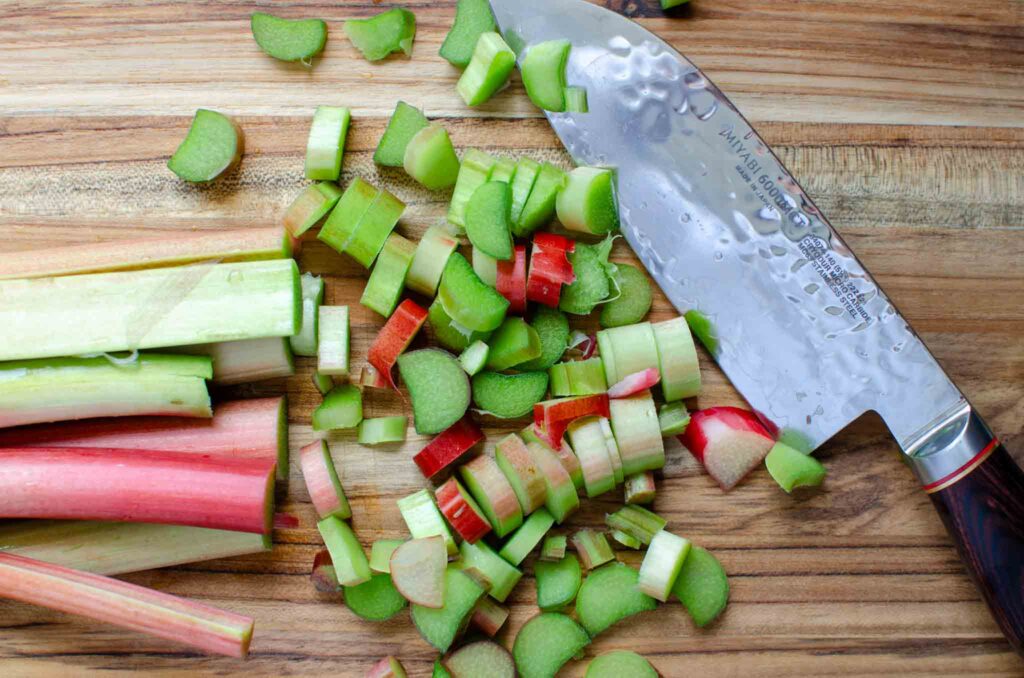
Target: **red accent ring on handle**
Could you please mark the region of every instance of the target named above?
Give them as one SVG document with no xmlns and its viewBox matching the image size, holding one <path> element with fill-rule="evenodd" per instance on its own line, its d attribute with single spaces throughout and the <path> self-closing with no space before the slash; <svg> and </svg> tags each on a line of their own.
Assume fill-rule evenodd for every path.
<svg viewBox="0 0 1024 678">
<path fill-rule="evenodd" d="M 924 491 L 929 494 L 948 488 L 968 475 L 984 462 L 999 444 L 998 439 L 993 438 L 979 453 L 959 468 L 940 479 L 928 484 L 923 487 Z"/>
</svg>

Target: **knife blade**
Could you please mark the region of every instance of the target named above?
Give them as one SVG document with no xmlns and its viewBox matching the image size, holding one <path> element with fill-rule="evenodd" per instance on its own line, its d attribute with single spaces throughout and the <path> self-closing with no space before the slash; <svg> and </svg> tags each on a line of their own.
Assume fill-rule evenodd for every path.
<svg viewBox="0 0 1024 678">
<path fill-rule="evenodd" d="M 712 356 L 753 409 L 789 443 L 809 453 L 868 410 L 879 413 L 933 499 L 1009 639 L 1021 651 L 1024 641 L 1024 477 L 900 312 L 782 163 L 723 93 L 692 62 L 639 24 L 584 0 L 490 0 L 499 29 L 520 60 L 528 47 L 547 40 L 568 39 L 572 45 L 566 71 L 568 83 L 588 90 L 589 113 L 545 113 L 575 164 L 616 168 L 621 232 L 677 311 L 698 311 L 714 328 L 718 338 Z M 977 501 L 1002 504 L 986 513 Z"/>
</svg>

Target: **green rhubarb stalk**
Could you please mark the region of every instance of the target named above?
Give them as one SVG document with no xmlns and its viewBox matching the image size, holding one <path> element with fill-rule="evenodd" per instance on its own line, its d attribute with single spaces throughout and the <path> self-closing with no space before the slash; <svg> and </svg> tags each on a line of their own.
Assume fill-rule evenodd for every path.
<svg viewBox="0 0 1024 678">
<path fill-rule="evenodd" d="M 472 248 L 472 266 L 474 271 L 481 280 L 490 287 L 497 288 L 497 260 L 477 247 Z"/>
<path fill-rule="evenodd" d="M 620 544 L 630 549 L 639 550 L 643 546 L 642 542 L 631 535 L 618 530 L 613 530 L 611 533 L 612 538 Z"/>
<path fill-rule="evenodd" d="M 140 354 L 125 359 L 99 358 L 60 358 L 2 363 L 0 367 L 0 428 L 45 422 L 100 417 L 140 415 L 170 415 L 194 417 L 210 417 L 212 413 L 205 380 L 212 378 L 211 360 L 203 356 Z"/>
<path fill-rule="evenodd" d="M 286 211 L 284 218 L 284 226 L 293 237 L 297 238 L 314 226 L 333 209 L 342 194 L 341 189 L 332 182 L 320 182 L 308 186 L 296 197 Z"/>
<path fill-rule="evenodd" d="M 111 576 L 208 560 L 227 558 L 269 551 L 271 547 L 270 535 L 184 526 L 140 523 L 82 521 L 54 521 L 32 520 L 10 522 L 0 525 L 0 552 L 6 552 L 82 571 Z"/>
<path fill-rule="evenodd" d="M 458 240 L 450 235 L 443 226 L 436 225 L 430 227 L 423 235 L 414 253 L 412 263 L 406 276 L 405 284 L 408 289 L 429 297 L 434 297 L 448 259 L 458 247 Z"/>
<path fill-rule="evenodd" d="M 579 590 L 576 600 L 576 612 L 580 623 L 593 638 L 614 624 L 630 616 L 655 609 L 657 604 L 655 600 L 638 589 L 639 576 L 637 571 L 631 567 L 622 563 L 612 563 L 589 573 Z"/>
<path fill-rule="evenodd" d="M 610 298 L 612 294 L 612 280 L 609 272 L 615 267 L 608 260 L 614 240 L 610 236 L 601 242 L 591 245 L 584 243 L 577 243 L 574 250 L 568 257 L 575 275 L 575 280 L 562 290 L 558 307 L 565 312 L 580 315 L 587 315 L 593 311 L 596 306 Z"/>
<path fill-rule="evenodd" d="M 349 346 L 350 342 L 349 311 L 348 306 L 320 306 L 318 316 L 318 373 L 327 376 L 346 376 L 349 372 Z"/>
<path fill-rule="evenodd" d="M 433 337 L 441 346 L 456 351 L 463 351 L 473 343 L 479 341 L 483 342 L 488 340 L 492 333 L 491 331 L 482 332 L 471 330 L 457 322 L 445 311 L 440 299 L 435 299 L 428 310 L 428 323 L 433 333 Z"/>
<path fill-rule="evenodd" d="M 578 559 L 574 554 L 568 553 L 565 557 L 554 562 L 537 561 L 534 566 L 537 589 L 537 604 L 540 609 L 546 612 L 560 611 L 572 603 L 576 596 L 582 582 L 582 569 Z"/>
<path fill-rule="evenodd" d="M 488 342 L 490 347 L 487 363 L 487 368 L 495 371 L 501 371 L 519 365 L 524 362 L 538 358 L 541 353 L 540 339 L 538 333 L 521 318 L 517 317 L 507 317 Z"/>
<path fill-rule="evenodd" d="M 517 529 L 499 551 L 499 555 L 513 565 L 518 566 L 541 541 L 541 540 L 554 524 L 555 520 L 551 513 L 544 508 L 540 508 L 529 516 L 525 522 Z"/>
<path fill-rule="evenodd" d="M 409 391 L 416 431 L 421 434 L 435 434 L 443 431 L 462 418 L 468 408 L 470 400 L 470 381 L 456 358 L 444 350 L 430 348 L 402 353 L 397 360 L 400 375 Z"/>
<path fill-rule="evenodd" d="M 522 572 L 492 550 L 483 540 L 472 543 L 463 541 L 460 547 L 461 559 L 458 566 L 466 568 L 475 568 L 481 572 L 489 582 L 488 594 L 499 602 L 504 602 L 522 576 Z"/>
<path fill-rule="evenodd" d="M 626 398 L 616 398 L 609 401 L 610 418 L 622 463 L 622 471 L 626 476 L 645 471 L 661 469 L 665 464 L 665 450 L 658 417 L 652 396 L 648 390 Z"/>
<path fill-rule="evenodd" d="M 638 587 L 641 591 L 662 602 L 666 602 L 691 547 L 689 540 L 669 532 L 662 530 L 654 535 L 646 553 L 640 569 Z"/>
<path fill-rule="evenodd" d="M 564 187 L 567 180 L 566 174 L 560 169 L 545 162 L 541 167 L 527 199 L 513 226 L 513 236 L 518 237 L 525 237 L 550 222 L 555 213 L 557 195 Z"/>
<path fill-rule="evenodd" d="M 297 355 L 306 356 L 316 356 L 318 347 L 318 331 L 319 309 L 323 299 L 324 284 L 322 279 L 306 272 L 301 278 L 302 302 L 302 317 L 299 332 L 289 339 L 292 351 Z M 214 367 L 216 375 L 217 366 L 216 362 Z"/>
<path fill-rule="evenodd" d="M 244 140 L 241 129 L 226 115 L 206 109 L 197 109 L 187 135 L 167 163 L 168 168 L 183 180 L 194 183 L 204 183 L 214 180 L 239 163 L 243 152 Z"/>
<path fill-rule="evenodd" d="M 507 183 L 499 181 L 488 181 L 477 188 L 473 193 L 467 205 L 465 213 L 465 231 L 474 249 L 474 255 L 477 250 L 497 260 L 506 261 L 513 259 L 513 242 L 511 236 L 511 191 Z"/>
<path fill-rule="evenodd" d="M 571 46 L 568 40 L 551 40 L 534 45 L 529 48 L 521 64 L 523 82 L 529 97 L 534 104 L 544 110 L 558 112 L 565 111 L 566 66 Z"/>
<path fill-rule="evenodd" d="M 267 337 L 269 338 L 222 342 L 182 347 L 168 350 L 175 353 L 210 356 L 214 372 L 212 379 L 215 383 L 227 385 L 243 383 L 290 376 L 295 373 L 294 358 L 289 342 L 291 338 Z"/>
<path fill-rule="evenodd" d="M 346 606 L 355 614 L 362 619 L 369 621 L 380 622 L 390 619 L 406 607 L 407 602 L 395 586 L 390 575 L 386 573 L 372 573 L 369 580 L 357 585 L 344 587 L 344 597 Z M 404 673 L 398 674 L 393 678 L 404 677 Z"/>
<path fill-rule="evenodd" d="M 438 298 L 451 318 L 468 329 L 483 332 L 488 332 L 497 329 L 504 319 L 509 303 L 501 294 L 481 281 L 465 258 L 458 253 L 453 253 L 447 262 L 438 291 Z"/>
<path fill-rule="evenodd" d="M 530 413 L 536 403 L 542 400 L 547 389 L 548 377 L 545 372 L 524 372 L 516 374 L 504 374 L 486 370 L 475 375 L 472 380 L 472 394 L 475 405 L 485 412 L 499 418 L 511 419 L 524 416 Z"/>
<path fill-rule="evenodd" d="M 789 493 L 796 488 L 820 485 L 826 475 L 826 468 L 817 460 L 779 441 L 772 448 L 765 459 L 765 465 L 769 473 L 782 489 Z"/>
<path fill-rule="evenodd" d="M 439 190 L 447 188 L 455 184 L 459 171 L 460 163 L 447 131 L 442 125 L 434 123 L 418 131 L 408 142 L 403 159 L 403 167 L 410 176 L 429 190 Z"/>
<path fill-rule="evenodd" d="M 571 86 L 565 88 L 564 92 L 565 104 L 565 111 L 571 113 L 586 113 L 589 111 L 587 94 L 587 90 L 581 87 Z"/>
<path fill-rule="evenodd" d="M 307 142 L 305 162 L 305 174 L 308 179 L 335 181 L 340 177 L 344 147 L 351 116 L 350 109 L 343 107 L 318 106 L 315 111 Z"/>
<path fill-rule="evenodd" d="M 350 384 L 344 384 L 333 389 L 325 396 L 323 401 L 312 414 L 312 427 L 316 431 L 356 428 L 362 420 L 362 395 L 358 388 Z"/>
<path fill-rule="evenodd" d="M 615 512 L 606 516 L 606 523 L 612 529 L 621 531 L 632 536 L 645 544 L 649 544 L 655 534 L 664 528 L 667 522 L 664 518 L 648 510 L 636 505 L 627 505 Z"/>
<path fill-rule="evenodd" d="M 462 230 L 465 226 L 465 212 L 468 201 L 478 187 L 486 182 L 496 161 L 493 157 L 477 149 L 470 148 L 464 153 L 447 216 L 448 221 Z"/>
<path fill-rule="evenodd" d="M 251 15 L 251 31 L 255 40 L 263 52 L 272 57 L 287 62 L 301 61 L 308 62 L 323 50 L 327 39 L 327 25 L 322 19 L 291 20 L 264 13 L 256 12 Z"/>
<path fill-rule="evenodd" d="M 375 163 L 386 166 L 403 167 L 405 152 L 409 142 L 419 131 L 427 126 L 429 122 L 421 110 L 403 101 L 399 101 L 379 142 L 373 157 Z"/>
<path fill-rule="evenodd" d="M 643 656 L 631 651 L 617 650 L 600 655 L 591 661 L 584 678 L 617 678 L 628 675 L 632 678 L 658 678 L 659 674 Z"/>
<path fill-rule="evenodd" d="M 487 344 L 481 341 L 475 341 L 460 354 L 459 358 L 459 362 L 468 375 L 472 377 L 482 370 L 488 360 L 489 348 Z"/>
<path fill-rule="evenodd" d="M 318 234 L 318 238 L 339 252 L 348 254 L 365 267 L 370 267 L 404 211 L 405 204 L 388 191 L 377 189 L 357 177 L 350 184 Z"/>
<path fill-rule="evenodd" d="M 679 401 L 665 403 L 659 408 L 658 418 L 662 436 L 667 437 L 675 436 L 684 433 L 690 421 L 690 417 L 685 405 Z"/>
<path fill-rule="evenodd" d="M 423 489 L 398 500 L 397 504 L 402 517 L 414 539 L 436 536 L 444 537 L 447 553 L 451 556 L 458 553 L 458 548 L 444 519 L 436 504 L 432 494 L 429 490 Z"/>
<path fill-rule="evenodd" d="M 541 548 L 539 559 L 542 561 L 557 561 L 561 560 L 566 556 L 567 536 L 563 534 L 557 535 L 552 535 L 548 534 L 545 538 Z"/>
<path fill-rule="evenodd" d="M 603 361 L 601 357 L 596 357 L 581 361 L 570 361 L 553 365 L 549 371 L 551 382 L 551 392 L 553 396 L 577 396 L 597 394 L 606 392 L 608 388 L 605 378 Z"/>
<path fill-rule="evenodd" d="M 726 607 L 730 590 L 725 570 L 716 557 L 699 546 L 693 546 L 686 558 L 673 586 L 673 593 L 682 603 L 698 627 L 705 627 L 717 618 Z"/>
<path fill-rule="evenodd" d="M 368 61 L 378 61 L 395 52 L 401 51 L 407 56 L 411 56 L 416 30 L 415 14 L 403 8 L 393 8 L 368 19 L 351 19 L 345 21 L 343 29 L 353 44 Z"/>
<path fill-rule="evenodd" d="M 0 361 L 187 345 L 273 336 L 286 337 L 298 332 L 301 315 L 299 272 L 294 260 L 281 260 L 203 265 L 37 279 L 0 281 Z"/>
<path fill-rule="evenodd" d="M 376 445 L 388 443 L 403 442 L 406 438 L 408 419 L 404 416 L 389 416 L 374 418 L 364 419 L 359 423 L 357 441 L 361 445 Z"/>
<path fill-rule="evenodd" d="M 608 543 L 604 533 L 588 529 L 584 529 L 575 533 L 570 540 L 578 553 L 584 567 L 588 570 L 592 570 L 615 559 L 614 553 Z"/>
<path fill-rule="evenodd" d="M 650 470 L 625 477 L 624 496 L 624 500 L 626 504 L 649 504 L 653 502 L 656 494 L 656 487 L 654 475 Z"/>
<path fill-rule="evenodd" d="M 455 66 L 465 68 L 470 62 L 479 38 L 482 34 L 496 30 L 496 25 L 487 0 L 458 0 L 455 19 L 439 51 L 440 56 Z"/>
<path fill-rule="evenodd" d="M 390 539 L 392 540 L 378 540 L 373 543 L 371 549 L 371 554 L 369 562 L 372 571 L 380 573 L 390 573 L 390 560 L 392 555 L 404 542 L 404 540 Z"/>
<path fill-rule="evenodd" d="M 530 326 L 537 332 L 541 347 L 541 355 L 536 358 L 520 365 L 518 369 L 527 370 L 544 370 L 549 368 L 561 358 L 567 347 L 570 333 L 568 319 L 563 313 L 556 309 L 543 305 L 539 305 L 530 320 Z"/>
<path fill-rule="evenodd" d="M 626 264 L 616 264 L 612 280 L 617 292 L 609 302 L 603 305 L 600 316 L 600 324 L 604 328 L 628 325 L 642 321 L 649 311 L 652 303 L 652 291 L 650 283 L 646 275 L 634 266 Z"/>
<path fill-rule="evenodd" d="M 508 80 L 515 65 L 515 54 L 498 33 L 491 31 L 480 35 L 474 49 L 472 58 L 459 80 L 456 89 L 468 106 L 477 106 L 489 100 Z"/>
<path fill-rule="evenodd" d="M 618 229 L 619 225 L 618 210 L 614 193 L 615 179 L 613 170 L 593 167 L 578 167 L 569 172 L 566 186 L 557 196 L 556 207 L 559 221 L 569 230 L 598 235 L 603 235 Z"/>
<path fill-rule="evenodd" d="M 517 167 L 515 162 L 507 158 L 499 157 L 492 168 L 487 181 L 503 182 L 512 185 Z"/>
<path fill-rule="evenodd" d="M 345 586 L 354 586 L 370 580 L 372 574 L 364 551 L 351 527 L 341 519 L 331 516 L 320 521 L 317 526 L 331 557 L 339 583 Z"/>
<path fill-rule="evenodd" d="M 591 640 L 586 630 L 569 617 L 559 613 L 542 613 L 529 620 L 519 631 L 514 642 L 513 653 L 517 671 L 521 678 L 550 678 L 556 675 L 564 664 L 581 653 Z"/>
<path fill-rule="evenodd" d="M 393 232 L 388 238 L 377 259 L 360 301 L 361 304 L 387 318 L 393 313 L 398 303 L 405 285 L 405 279 L 412 262 L 416 247 L 412 242 Z"/>
<path fill-rule="evenodd" d="M 529 158 L 524 157 L 517 161 L 515 173 L 511 184 L 512 192 L 512 198 L 511 219 L 513 224 L 518 224 L 521 215 L 540 172 L 541 167 L 539 163 Z M 517 230 L 516 235 L 520 235 Z"/>
</svg>

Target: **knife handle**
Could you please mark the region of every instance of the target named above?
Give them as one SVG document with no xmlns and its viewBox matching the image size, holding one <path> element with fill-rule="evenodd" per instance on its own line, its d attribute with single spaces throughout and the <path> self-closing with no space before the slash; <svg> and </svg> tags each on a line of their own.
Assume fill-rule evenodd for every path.
<svg viewBox="0 0 1024 678">
<path fill-rule="evenodd" d="M 1005 448 L 991 433 L 979 417 L 968 408 L 959 433 L 950 440 L 941 448 L 924 449 L 925 455 L 921 457 L 910 456 L 910 460 L 954 542 L 969 574 L 982 594 L 994 618 L 1016 652 L 1024 657 L 1024 473 Z"/>
</svg>

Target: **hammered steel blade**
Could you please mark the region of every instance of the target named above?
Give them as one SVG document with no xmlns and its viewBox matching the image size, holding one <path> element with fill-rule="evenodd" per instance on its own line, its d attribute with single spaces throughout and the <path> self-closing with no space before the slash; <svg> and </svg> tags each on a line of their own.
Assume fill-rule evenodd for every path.
<svg viewBox="0 0 1024 678">
<path fill-rule="evenodd" d="M 505 39 L 520 54 L 532 44 L 561 37 L 573 43 L 567 70 L 569 84 L 587 87 L 590 111 L 585 114 L 548 113 L 548 119 L 576 164 L 616 167 L 622 233 L 678 311 L 699 310 L 713 323 L 719 337 L 716 361 L 753 408 L 806 450 L 816 448 L 866 411 L 878 411 L 905 451 L 919 433 L 963 405 L 963 398 L 913 330 L 770 149 L 711 81 L 675 49 L 636 23 L 583 0 L 491 0 L 496 19 Z"/>
</svg>

